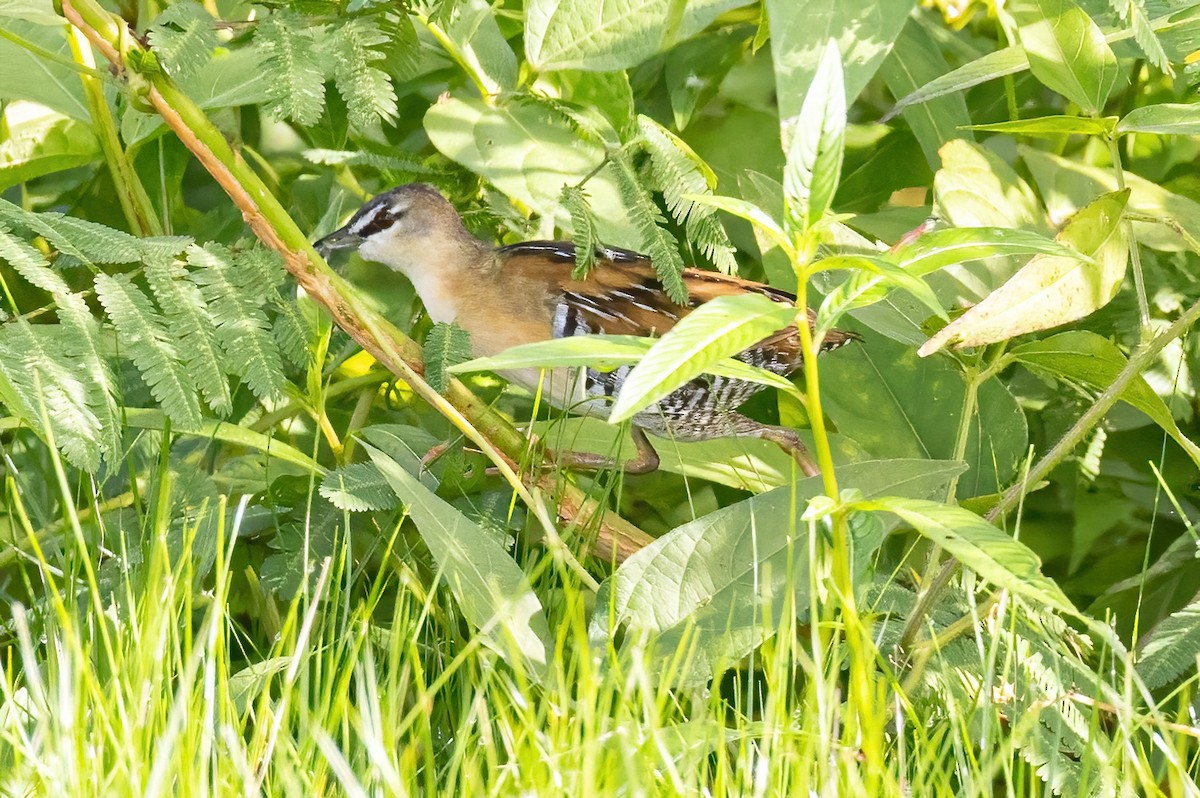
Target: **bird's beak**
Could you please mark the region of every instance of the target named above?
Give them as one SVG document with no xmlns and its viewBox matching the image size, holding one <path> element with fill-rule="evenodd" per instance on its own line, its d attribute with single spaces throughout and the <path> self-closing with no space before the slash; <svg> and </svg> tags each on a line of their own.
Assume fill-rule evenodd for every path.
<svg viewBox="0 0 1200 798">
<path fill-rule="evenodd" d="M 361 237 L 349 231 L 348 227 L 344 227 L 312 244 L 319 254 L 326 258 L 333 252 L 338 250 L 356 248 L 363 242 Z"/>
</svg>

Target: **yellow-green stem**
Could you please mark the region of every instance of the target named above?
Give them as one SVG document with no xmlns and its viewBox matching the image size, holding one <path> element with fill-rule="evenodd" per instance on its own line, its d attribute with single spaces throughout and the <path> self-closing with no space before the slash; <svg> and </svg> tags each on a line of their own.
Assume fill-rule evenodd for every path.
<svg viewBox="0 0 1200 798">
<path fill-rule="evenodd" d="M 240 208 L 244 219 L 261 241 L 281 254 L 286 269 L 309 296 L 328 311 L 340 327 L 389 370 L 406 381 L 416 393 L 446 416 L 495 463 L 498 469 L 540 518 L 546 518 L 533 494 L 513 471 L 508 458 L 518 456 L 526 439 L 457 380 L 452 382 L 446 397 L 441 396 L 422 379 L 421 348 L 359 299 L 356 292 L 324 263 L 303 232 L 258 176 L 194 102 L 180 91 L 166 74 L 156 70 L 137 75 L 144 98 Z M 63 14 L 114 64 L 127 70 L 143 62 L 141 45 L 127 32 L 124 21 L 104 10 L 95 0 L 63 0 Z M 576 486 L 562 486 L 557 493 L 560 513 L 598 521 L 596 554 L 625 558 L 651 540 L 646 534 L 588 498 Z M 553 549 L 585 582 L 595 582 L 574 561 L 552 528 L 545 531 Z"/>
</svg>

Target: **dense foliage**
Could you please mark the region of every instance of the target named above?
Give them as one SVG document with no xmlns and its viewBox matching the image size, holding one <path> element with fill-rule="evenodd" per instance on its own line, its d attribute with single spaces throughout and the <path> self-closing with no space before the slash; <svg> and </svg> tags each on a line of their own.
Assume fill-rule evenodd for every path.
<svg viewBox="0 0 1200 798">
<path fill-rule="evenodd" d="M 0 519 L 0 795 L 167 794 L 941 794 L 1195 794 L 1200 598 L 1197 393 L 1200 250 L 1200 7 L 1183 0 L 1014 0 L 1005 4 L 898 0 L 468 0 L 324 2 L 0 0 L 0 434 L 5 490 Z M 574 237 L 582 275 L 605 244 L 650 254 L 666 293 L 684 300 L 683 266 L 715 268 L 798 293 L 796 309 L 748 296 L 693 315 L 660 340 L 561 340 L 474 362 L 463 330 L 430 322 L 406 280 L 355 257 L 337 274 L 309 247 L 375 193 L 414 180 L 436 185 L 484 240 Z M 730 371 L 772 384 L 745 408 L 756 419 L 801 428 L 824 473 L 804 480 L 789 457 L 766 441 L 659 442 L 662 470 L 648 475 L 568 473 L 543 457 L 554 449 L 629 454 L 628 418 L 696 375 Z M 614 404 L 613 423 L 570 417 L 491 375 L 502 367 L 636 364 Z M 812 308 L 817 327 L 792 385 L 729 358 Z M 816 359 L 818 337 L 836 326 L 863 340 Z"/>
</svg>

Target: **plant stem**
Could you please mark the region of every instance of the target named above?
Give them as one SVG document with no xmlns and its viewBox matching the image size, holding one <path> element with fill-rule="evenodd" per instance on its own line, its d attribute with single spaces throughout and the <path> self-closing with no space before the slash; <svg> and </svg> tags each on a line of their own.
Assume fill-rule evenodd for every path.
<svg viewBox="0 0 1200 798">
<path fill-rule="evenodd" d="M 71 27 L 68 39 L 74 59 L 88 71 L 81 72 L 80 76 L 90 116 L 116 191 L 117 197 L 131 232 L 142 236 L 163 234 L 162 227 L 146 192 L 120 140 L 117 128 L 101 83 L 94 75 L 94 56 L 82 32 L 77 28 Z"/>
<path fill-rule="evenodd" d="M 503 475 L 542 520 L 547 517 L 529 489 L 513 471 L 510 458 L 519 457 L 526 440 L 515 428 L 455 379 L 444 398 L 422 379 L 421 348 L 363 302 L 351 286 L 330 268 L 308 242 L 308 238 L 258 176 L 194 102 L 184 95 L 168 76 L 158 71 L 137 75 L 146 98 L 171 129 L 228 194 L 258 238 L 283 256 L 285 268 L 312 299 L 324 307 L 338 324 L 382 365 L 407 382 L 415 392 L 450 420 L 491 459 Z M 530 482 L 550 485 L 549 494 L 558 500 L 560 513 L 574 511 L 582 521 L 598 521 L 599 529 L 595 551 L 598 557 L 624 556 L 651 541 L 648 535 L 591 500 L 576 485 L 554 486 L 552 475 L 534 475 Z M 63 0 L 63 13 L 113 64 L 129 70 L 143 59 L 128 59 L 129 54 L 141 55 L 141 45 L 126 31 L 124 22 L 103 9 L 95 0 Z M 551 548 L 586 583 L 595 583 L 567 549 L 551 525 L 545 532 Z"/>
<path fill-rule="evenodd" d="M 1143 341 L 1149 330 L 1150 317 L 1138 244 L 1133 232 L 1131 220 L 1123 217 L 1120 223 L 1128 245 L 1130 262 L 1132 267 L 1138 304 L 1140 330 Z M 1118 190 L 1125 190 L 1126 184 L 1117 136 L 1110 135 L 1107 141 Z"/>
<path fill-rule="evenodd" d="M 1002 496 L 999 502 L 987 515 L 988 521 L 995 521 L 1009 511 L 1021 498 L 1025 485 L 1039 483 L 1065 458 L 1102 419 L 1128 386 L 1143 373 L 1157 355 L 1171 342 L 1180 337 L 1200 320 L 1200 301 L 1190 307 L 1159 335 L 1140 345 L 1133 353 L 1124 367 L 1116 378 L 1053 447 L 1031 468 L 1026 478 L 1012 485 Z"/>
</svg>

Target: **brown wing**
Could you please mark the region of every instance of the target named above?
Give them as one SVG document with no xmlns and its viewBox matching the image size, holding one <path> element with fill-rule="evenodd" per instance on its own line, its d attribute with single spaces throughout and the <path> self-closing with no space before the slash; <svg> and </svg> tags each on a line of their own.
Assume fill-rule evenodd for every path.
<svg viewBox="0 0 1200 798">
<path fill-rule="evenodd" d="M 783 304 L 794 304 L 794 295 L 762 284 L 718 273 L 689 268 L 684 270 L 683 279 L 689 294 L 689 304 L 680 306 L 669 299 L 648 256 L 628 250 L 609 248 L 598 249 L 595 266 L 582 281 L 571 277 L 575 261 L 575 246 L 569 242 L 547 241 L 516 244 L 498 250 L 505 271 L 523 279 L 537 276 L 562 288 L 554 298 L 552 333 L 554 337 L 599 333 L 656 337 L 662 335 L 696 307 L 719 296 L 758 293 Z M 767 337 L 746 352 L 754 354 L 753 360 L 774 361 L 780 371 L 794 369 L 800 362 L 799 342 L 796 327 L 790 326 Z M 852 333 L 833 331 L 822 344 L 822 349 L 832 349 L 858 337 Z M 810 310 L 810 325 L 815 314 Z"/>
</svg>

